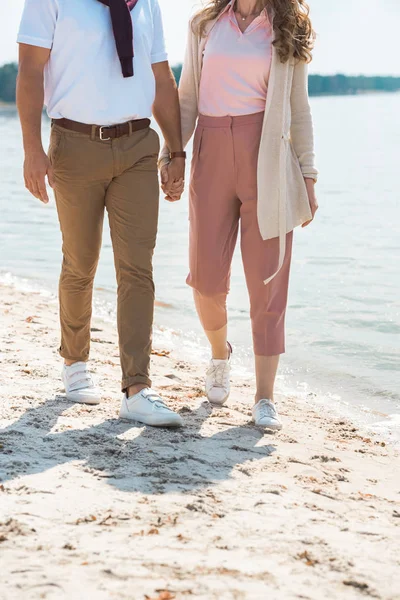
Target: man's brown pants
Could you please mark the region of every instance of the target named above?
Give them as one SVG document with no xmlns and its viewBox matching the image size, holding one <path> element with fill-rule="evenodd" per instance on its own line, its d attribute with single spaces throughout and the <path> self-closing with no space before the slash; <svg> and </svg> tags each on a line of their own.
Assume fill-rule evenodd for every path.
<svg viewBox="0 0 400 600">
<path fill-rule="evenodd" d="M 150 385 L 149 372 L 154 304 L 154 291 L 152 260 L 157 234 L 159 195 L 157 160 L 159 149 L 158 135 L 151 129 L 144 129 L 114 140 L 103 141 L 53 125 L 49 153 L 55 176 L 55 195 L 63 242 L 63 262 L 59 288 L 61 332 L 61 356 L 72 361 L 85 361 L 89 358 L 93 284 L 101 247 L 104 209 L 108 211 L 118 287 L 118 308 L 117 313 L 123 390 L 137 383 Z"/>
</svg>

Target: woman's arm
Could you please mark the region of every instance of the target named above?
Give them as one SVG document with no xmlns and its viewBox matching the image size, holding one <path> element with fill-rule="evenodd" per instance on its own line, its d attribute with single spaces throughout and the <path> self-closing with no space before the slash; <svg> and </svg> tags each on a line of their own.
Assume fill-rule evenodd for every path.
<svg viewBox="0 0 400 600">
<path fill-rule="evenodd" d="M 298 158 L 301 170 L 304 178 L 312 216 L 311 220 L 303 224 L 302 227 L 309 225 L 314 218 L 315 214 L 318 209 L 318 202 L 315 193 L 315 182 L 317 181 L 318 171 L 315 166 L 314 140 L 313 125 L 308 94 L 308 66 L 303 60 L 295 65 L 293 79 L 291 97 L 291 139 L 294 150 Z"/>
<path fill-rule="evenodd" d="M 192 57 L 197 50 L 195 47 L 196 37 L 192 29 L 193 19 L 189 24 L 189 30 L 185 55 L 179 87 L 179 94 L 183 148 L 185 148 L 193 134 L 195 128 L 198 115 L 198 106 L 197 99 L 198 91 L 196 87 L 195 65 Z M 169 148 L 165 144 L 160 155 L 159 165 L 161 169 L 169 163 Z"/>
<path fill-rule="evenodd" d="M 303 177 L 317 180 L 318 172 L 315 166 L 314 139 L 313 126 L 308 94 L 308 66 L 304 61 L 296 62 L 294 69 L 291 97 L 291 136 L 292 144 L 299 161 Z"/>
</svg>

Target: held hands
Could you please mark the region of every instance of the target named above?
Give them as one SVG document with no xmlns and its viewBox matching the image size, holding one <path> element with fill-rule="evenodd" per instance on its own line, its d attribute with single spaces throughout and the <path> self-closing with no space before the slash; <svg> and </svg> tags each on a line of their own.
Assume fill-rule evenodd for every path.
<svg viewBox="0 0 400 600">
<path fill-rule="evenodd" d="M 161 185 L 162 189 L 165 194 L 165 199 L 170 202 L 174 202 L 180 200 L 184 189 L 185 165 L 185 158 L 173 158 L 168 165 L 161 167 Z"/>
<path fill-rule="evenodd" d="M 319 207 L 315 192 L 315 181 L 310 178 L 305 178 L 305 183 L 306 185 L 309 202 L 312 215 L 312 219 L 306 222 L 302 226 L 303 228 L 309 225 L 314 219 L 316 213 Z"/>
<path fill-rule="evenodd" d="M 49 159 L 43 149 L 39 149 L 40 150 L 26 152 L 24 164 L 24 174 L 25 186 L 31 194 L 46 204 L 49 202 L 49 199 L 46 187 L 45 177 L 47 176 L 49 185 L 53 188 L 54 182 L 54 177 L 52 168 Z"/>
</svg>

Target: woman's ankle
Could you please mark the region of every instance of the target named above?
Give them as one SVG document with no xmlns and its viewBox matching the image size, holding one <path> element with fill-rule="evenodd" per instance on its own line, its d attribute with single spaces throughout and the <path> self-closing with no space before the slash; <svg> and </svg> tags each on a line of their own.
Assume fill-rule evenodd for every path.
<svg viewBox="0 0 400 600">
<path fill-rule="evenodd" d="M 268 400 L 274 403 L 274 394 L 273 392 L 265 393 L 261 392 L 257 392 L 255 396 L 255 402 L 253 403 L 257 404 L 260 400 Z"/>
<path fill-rule="evenodd" d="M 231 347 L 227 340 L 225 344 L 226 345 L 222 346 L 211 347 L 212 355 L 212 359 L 215 360 L 227 360 L 230 358 L 231 352 Z"/>
<path fill-rule="evenodd" d="M 229 357 L 229 352 L 227 349 L 225 352 L 217 351 L 212 350 L 212 359 L 215 360 L 227 360 Z"/>
</svg>

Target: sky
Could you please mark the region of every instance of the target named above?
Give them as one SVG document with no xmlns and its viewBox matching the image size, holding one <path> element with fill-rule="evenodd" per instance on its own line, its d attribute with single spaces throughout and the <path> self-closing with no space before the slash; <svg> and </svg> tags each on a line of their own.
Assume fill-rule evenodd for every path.
<svg viewBox="0 0 400 600">
<path fill-rule="evenodd" d="M 314 73 L 327 74 L 341 73 L 350 74 L 383 75 L 400 75 L 400 57 L 399 44 L 400 22 L 400 0 L 309 0 L 313 23 L 318 35 L 317 43 L 310 71 Z M 186 38 L 188 18 L 200 5 L 198 0 L 159 0 L 163 15 L 168 48 L 171 64 L 176 64 L 182 61 Z M 4 24 L 0 38 L 0 64 L 15 60 L 17 56 L 15 40 L 24 0 L 0 0 L 0 22 Z"/>
</svg>

